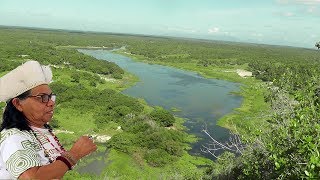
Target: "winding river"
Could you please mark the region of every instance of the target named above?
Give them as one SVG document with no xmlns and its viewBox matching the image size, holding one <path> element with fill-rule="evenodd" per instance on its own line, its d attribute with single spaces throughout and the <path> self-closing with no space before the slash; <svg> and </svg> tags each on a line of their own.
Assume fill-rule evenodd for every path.
<svg viewBox="0 0 320 180">
<path fill-rule="evenodd" d="M 243 98 L 231 92 L 239 91 L 240 84 L 230 82 L 221 80 L 207 79 L 195 73 L 159 65 L 152 65 L 134 61 L 130 58 L 122 55 L 116 54 L 111 51 L 103 50 L 86 50 L 82 49 L 78 51 L 96 58 L 114 62 L 125 70 L 138 76 L 140 80 L 136 85 L 123 91 L 123 93 L 133 97 L 142 98 L 150 105 L 155 106 L 161 106 L 171 111 L 172 107 L 181 111 L 173 112 L 176 116 L 182 117 L 186 119 L 185 125 L 189 130 L 187 132 L 193 134 L 201 139 L 196 143 L 192 144 L 191 154 L 204 156 L 212 159 L 213 157 L 210 155 L 202 153 L 200 149 L 201 145 L 208 142 L 209 138 L 202 132 L 203 128 L 207 128 L 212 136 L 216 139 L 223 142 L 229 139 L 229 130 L 216 125 L 218 119 L 231 112 L 235 108 L 240 107 Z"/>
</svg>

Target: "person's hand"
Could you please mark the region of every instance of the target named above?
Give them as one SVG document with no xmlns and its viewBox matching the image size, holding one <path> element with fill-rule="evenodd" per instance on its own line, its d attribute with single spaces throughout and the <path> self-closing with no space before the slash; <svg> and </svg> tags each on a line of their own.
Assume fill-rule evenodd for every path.
<svg viewBox="0 0 320 180">
<path fill-rule="evenodd" d="M 95 151 L 96 151 L 97 147 L 94 143 L 92 139 L 87 136 L 82 136 L 76 141 L 72 147 L 69 152 L 71 153 L 71 154 L 75 159 L 77 161 L 83 157 L 90 154 L 91 153 Z"/>
</svg>

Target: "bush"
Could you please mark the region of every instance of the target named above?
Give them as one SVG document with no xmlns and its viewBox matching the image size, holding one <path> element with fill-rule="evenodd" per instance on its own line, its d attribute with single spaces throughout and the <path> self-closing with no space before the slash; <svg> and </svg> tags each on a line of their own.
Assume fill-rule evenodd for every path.
<svg viewBox="0 0 320 180">
<path fill-rule="evenodd" d="M 123 133 L 117 134 L 113 136 L 112 137 L 107 143 L 107 147 L 109 148 L 113 148 L 121 152 L 127 153 L 131 152 L 132 149 L 134 149 L 134 145 L 135 143 L 134 139 L 136 138 L 133 134 L 124 132 Z"/>
<path fill-rule="evenodd" d="M 167 152 L 161 149 L 151 149 L 145 154 L 145 158 L 148 164 L 154 167 L 162 167 L 169 163 L 173 162 L 176 158 L 174 156 L 170 156 Z"/>
<path fill-rule="evenodd" d="M 75 72 L 71 74 L 71 82 L 78 83 L 80 82 L 80 77 L 79 73 Z"/>
<path fill-rule="evenodd" d="M 113 75 L 112 73 L 112 77 L 115 79 L 122 79 L 123 78 L 122 74 L 118 73 L 114 73 Z"/>
<path fill-rule="evenodd" d="M 170 140 L 172 141 L 166 141 L 164 144 L 165 148 L 164 146 L 165 151 L 171 155 L 178 156 L 182 156 L 183 152 L 182 145 L 178 142 L 174 141 Z"/>
<path fill-rule="evenodd" d="M 122 129 L 127 132 L 134 133 L 139 133 L 144 132 L 150 128 L 152 127 L 141 119 L 137 118 L 133 118 L 135 119 L 129 119 L 123 123 L 125 124 L 122 125 Z"/>
<path fill-rule="evenodd" d="M 94 81 L 90 81 L 89 85 L 90 83 L 90 86 L 95 87 L 97 86 L 97 83 Z"/>
<path fill-rule="evenodd" d="M 94 122 L 99 129 L 101 129 L 105 128 L 108 124 L 109 123 L 112 121 L 114 121 L 114 118 L 110 116 L 107 116 L 103 117 L 95 118 Z"/>
<path fill-rule="evenodd" d="M 175 119 L 173 115 L 168 111 L 162 108 L 156 108 L 150 113 L 150 117 L 155 121 L 161 126 L 166 127 L 172 126 L 175 121 Z"/>
<path fill-rule="evenodd" d="M 122 106 L 118 106 L 112 109 L 119 115 L 117 116 L 123 117 L 130 113 L 131 111 L 132 110 L 128 107 L 123 105 Z"/>
</svg>

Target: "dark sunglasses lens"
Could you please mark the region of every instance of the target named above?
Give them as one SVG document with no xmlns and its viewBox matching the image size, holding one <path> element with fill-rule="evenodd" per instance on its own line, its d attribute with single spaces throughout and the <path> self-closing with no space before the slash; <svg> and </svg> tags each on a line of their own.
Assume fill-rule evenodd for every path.
<svg viewBox="0 0 320 180">
<path fill-rule="evenodd" d="M 50 97 L 48 96 L 51 96 L 46 94 L 41 96 L 42 98 L 42 102 L 47 103 L 49 101 Z"/>
<path fill-rule="evenodd" d="M 45 103 L 49 102 L 50 98 L 54 103 L 56 99 L 56 95 L 54 94 L 49 94 L 51 95 L 45 94 L 43 95 L 41 95 L 42 101 L 44 103 Z"/>
</svg>

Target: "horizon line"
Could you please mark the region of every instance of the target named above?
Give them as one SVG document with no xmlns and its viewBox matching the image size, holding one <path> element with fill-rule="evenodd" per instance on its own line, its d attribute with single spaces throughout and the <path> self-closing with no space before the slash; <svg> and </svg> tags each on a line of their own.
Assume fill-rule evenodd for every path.
<svg viewBox="0 0 320 180">
<path fill-rule="evenodd" d="M 309 49 L 314 50 L 314 48 L 303 47 L 299 46 L 284 45 L 272 44 L 259 43 L 240 41 L 231 41 L 227 40 L 211 39 L 200 38 L 181 36 L 160 35 L 151 34 L 147 34 L 127 33 L 114 32 L 104 31 L 82 30 L 76 29 L 66 29 L 56 28 L 42 27 L 28 26 L 8 25 L 1 25 L 0 23 L 0 28 L 14 28 L 18 29 L 37 30 L 45 30 L 56 31 L 61 32 L 62 31 L 74 33 L 81 33 L 102 34 L 116 35 L 129 36 L 134 36 L 147 37 L 162 38 L 181 39 L 188 40 L 207 41 L 228 43 L 232 43 L 249 44 L 253 45 L 274 46 L 278 46 L 283 47 L 296 48 Z"/>
</svg>

